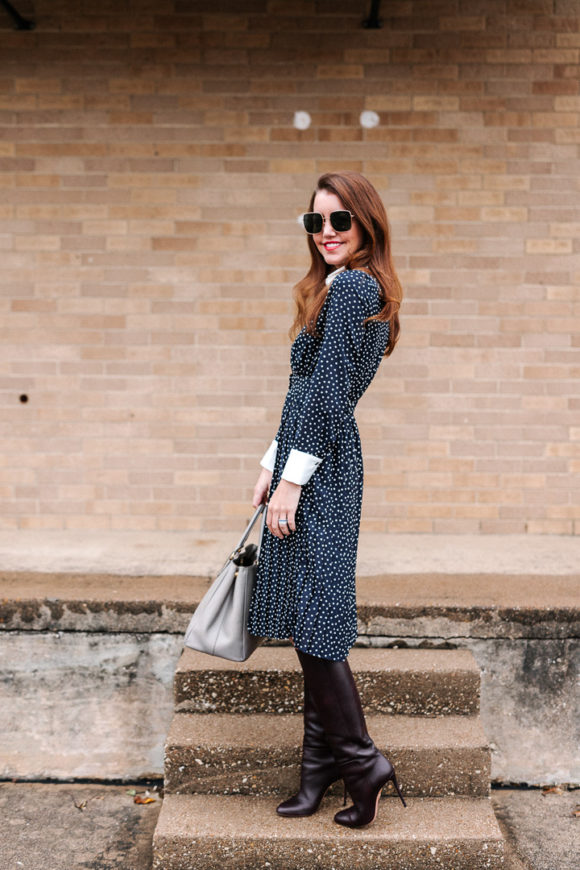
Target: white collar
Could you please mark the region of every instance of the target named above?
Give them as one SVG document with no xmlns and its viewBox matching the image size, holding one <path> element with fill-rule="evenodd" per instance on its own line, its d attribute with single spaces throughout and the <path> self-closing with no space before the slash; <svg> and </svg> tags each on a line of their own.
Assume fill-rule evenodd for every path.
<svg viewBox="0 0 580 870">
<path fill-rule="evenodd" d="M 345 269 L 345 266 L 341 266 L 326 276 L 325 283 L 328 288 L 336 276 Z"/>
</svg>

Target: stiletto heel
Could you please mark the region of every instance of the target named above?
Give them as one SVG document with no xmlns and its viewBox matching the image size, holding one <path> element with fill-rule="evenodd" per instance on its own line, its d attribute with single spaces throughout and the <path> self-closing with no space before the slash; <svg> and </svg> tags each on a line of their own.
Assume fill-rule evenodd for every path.
<svg viewBox="0 0 580 870">
<path fill-rule="evenodd" d="M 407 807 L 406 803 L 399 787 L 396 776 L 394 770 L 391 778 L 393 783 L 393 784 L 402 803 L 405 808 Z"/>
<path fill-rule="evenodd" d="M 344 795 L 343 806 L 346 806 L 347 804 L 347 791 L 346 782 L 344 785 Z"/>
</svg>

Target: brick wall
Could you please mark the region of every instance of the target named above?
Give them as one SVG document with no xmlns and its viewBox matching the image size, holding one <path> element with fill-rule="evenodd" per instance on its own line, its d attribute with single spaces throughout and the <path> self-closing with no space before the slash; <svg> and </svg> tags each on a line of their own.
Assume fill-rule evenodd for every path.
<svg viewBox="0 0 580 870">
<path fill-rule="evenodd" d="M 406 292 L 400 344 L 358 407 L 366 470 L 363 528 L 383 532 L 577 533 L 580 529 L 580 319 L 579 2 L 575 0 L 389 0 L 383 4 L 383 29 L 360 28 L 369 0 L 250 0 L 234 4 L 211 0 L 34 0 L 15 0 L 20 11 L 37 19 L 35 32 L 16 32 L 0 8 L 0 438 L 1 528 L 214 530 L 237 526 L 247 513 L 259 459 L 276 429 L 287 381 L 292 285 L 306 270 L 306 245 L 294 217 L 303 210 L 319 172 L 346 167 L 366 173 L 382 193 L 390 217 L 396 263 Z M 309 112 L 312 124 L 302 131 L 294 125 L 295 112 Z M 375 112 L 375 127 L 361 126 L 362 111 Z"/>
</svg>

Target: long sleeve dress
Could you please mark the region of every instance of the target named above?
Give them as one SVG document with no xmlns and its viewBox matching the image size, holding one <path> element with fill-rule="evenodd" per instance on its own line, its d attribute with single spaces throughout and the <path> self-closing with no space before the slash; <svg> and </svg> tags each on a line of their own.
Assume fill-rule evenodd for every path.
<svg viewBox="0 0 580 870">
<path fill-rule="evenodd" d="M 389 323 L 364 320 L 381 311 L 380 288 L 372 275 L 358 271 L 342 271 L 332 281 L 317 322 L 317 337 L 301 330 L 291 348 L 291 375 L 277 436 L 261 462 L 273 472 L 270 494 L 283 477 L 303 486 L 296 514 L 296 531 L 280 539 L 265 529 L 248 624 L 250 632 L 256 636 L 283 639 L 292 638 L 297 648 L 312 655 L 332 660 L 344 660 L 357 637 L 355 573 L 363 487 L 363 466 L 359 432 L 352 412 L 375 375 L 389 341 Z"/>
</svg>

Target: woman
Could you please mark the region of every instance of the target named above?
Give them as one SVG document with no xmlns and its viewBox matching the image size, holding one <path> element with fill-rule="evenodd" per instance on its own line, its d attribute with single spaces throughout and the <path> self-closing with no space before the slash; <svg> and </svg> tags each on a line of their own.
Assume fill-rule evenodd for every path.
<svg viewBox="0 0 580 870">
<path fill-rule="evenodd" d="M 291 333 L 297 336 L 292 346 L 290 383 L 277 436 L 261 461 L 263 467 L 254 490 L 253 507 L 268 501 L 267 522 L 249 620 L 249 631 L 256 636 L 293 640 L 304 674 L 304 734 L 300 790 L 277 808 L 283 816 L 308 816 L 316 811 L 329 784 L 341 778 L 355 805 L 336 814 L 335 822 L 355 828 L 374 821 L 382 788 L 391 779 L 402 799 L 392 766 L 368 736 L 359 696 L 346 658 L 357 637 L 355 571 L 363 485 L 363 469 L 360 441 L 353 411 L 376 372 L 383 356 L 392 353 L 399 334 L 398 311 L 402 293 L 391 259 L 388 224 L 384 207 L 374 187 L 357 172 L 325 173 L 319 180 L 303 220 L 311 256 L 310 270 L 295 288 L 297 311 Z"/>
</svg>

